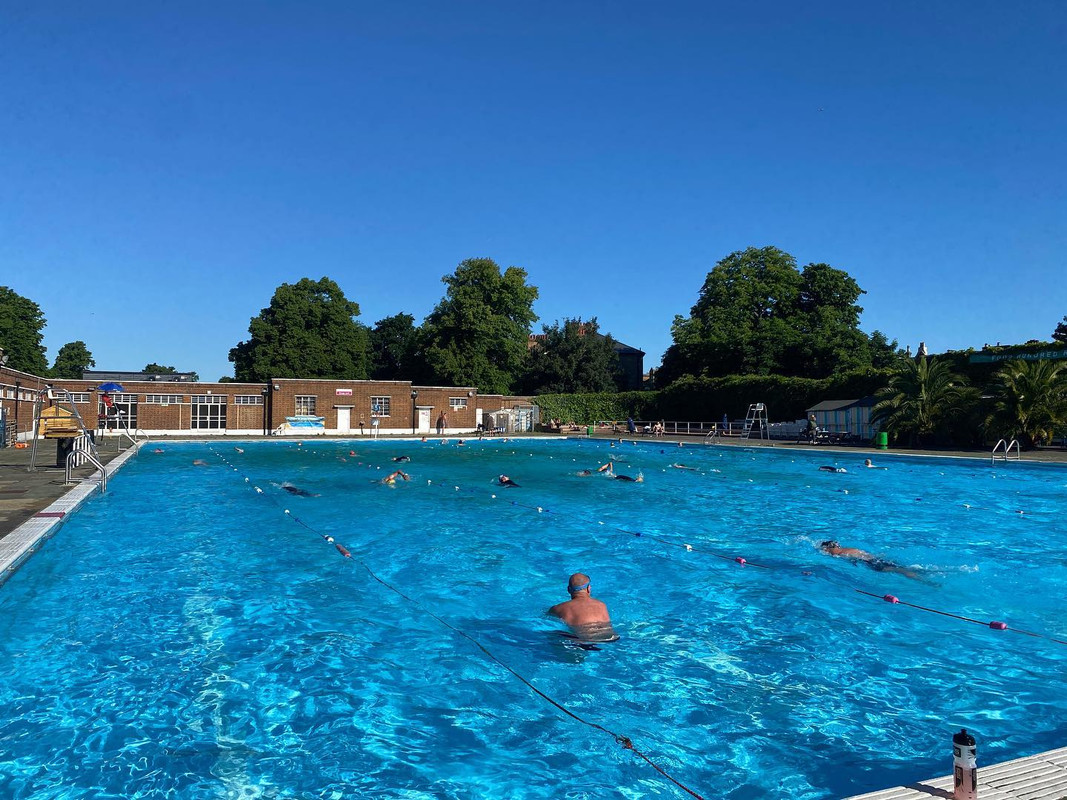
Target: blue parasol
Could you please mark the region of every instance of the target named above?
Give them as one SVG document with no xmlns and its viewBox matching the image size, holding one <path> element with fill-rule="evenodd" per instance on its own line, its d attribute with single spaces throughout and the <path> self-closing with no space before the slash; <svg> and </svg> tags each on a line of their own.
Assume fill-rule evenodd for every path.
<svg viewBox="0 0 1067 800">
<path fill-rule="evenodd" d="M 106 382 L 97 387 L 98 391 L 111 392 L 124 392 L 123 386 L 114 382 Z"/>
</svg>

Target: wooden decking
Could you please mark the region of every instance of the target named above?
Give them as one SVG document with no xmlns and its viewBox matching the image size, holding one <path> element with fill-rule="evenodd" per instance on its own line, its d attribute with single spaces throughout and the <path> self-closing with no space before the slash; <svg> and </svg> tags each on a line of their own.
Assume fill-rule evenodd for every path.
<svg viewBox="0 0 1067 800">
<path fill-rule="evenodd" d="M 1023 758 L 984 767 L 980 763 L 978 775 L 980 800 L 1062 800 L 1067 797 L 1067 747 Z M 847 800 L 929 800 L 933 798 L 953 798 L 953 780 L 951 776 L 947 776 L 847 798 Z"/>
</svg>

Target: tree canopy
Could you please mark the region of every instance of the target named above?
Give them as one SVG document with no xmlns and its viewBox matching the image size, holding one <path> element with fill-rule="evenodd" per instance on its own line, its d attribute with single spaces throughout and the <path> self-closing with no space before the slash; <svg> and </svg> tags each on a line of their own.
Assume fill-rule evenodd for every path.
<svg viewBox="0 0 1067 800">
<path fill-rule="evenodd" d="M 377 321 L 369 333 L 370 359 L 370 377 L 379 380 L 417 380 L 424 371 L 419 351 L 419 331 L 414 324 L 414 316 L 404 313 L 400 313 Z"/>
<path fill-rule="evenodd" d="M 948 360 L 920 358 L 903 360 L 885 388 L 876 394 L 876 402 L 872 410 L 872 422 L 882 422 L 886 430 L 898 440 L 907 438 L 912 445 L 927 443 L 932 435 L 944 431 L 951 420 L 977 401 L 977 392 L 968 386 L 966 379 L 952 372 Z"/>
<path fill-rule="evenodd" d="M 230 349 L 229 360 L 234 363 L 236 381 L 259 382 L 274 377 L 294 377 L 348 379 L 366 379 L 368 375 L 368 357 L 369 339 L 366 327 L 355 320 L 360 312 L 358 304 L 346 298 L 338 285 L 328 277 L 315 281 L 304 277 L 294 284 L 284 283 L 276 289 L 268 307 L 251 319 L 249 327 L 250 338 Z"/>
<path fill-rule="evenodd" d="M 615 389 L 618 364 L 618 355 L 614 348 L 614 341 L 611 337 L 599 334 L 598 320 L 594 317 L 584 323 L 581 319 L 565 319 L 562 325 L 557 321 L 553 326 L 543 325 L 543 335 L 529 353 L 529 366 L 525 380 L 525 391 L 532 394 L 555 393 L 584 393 L 607 392 Z"/>
<path fill-rule="evenodd" d="M 441 279 L 447 285 L 446 295 L 428 316 L 423 325 L 426 361 L 437 382 L 454 385 L 472 385 L 487 393 L 508 393 L 517 382 L 525 365 L 530 327 L 537 318 L 531 307 L 538 296 L 537 288 L 526 283 L 527 272 L 513 265 L 502 272 L 495 262 L 485 257 L 461 261 L 454 273 Z"/>
<path fill-rule="evenodd" d="M 40 307 L 33 301 L 21 296 L 6 286 L 0 286 L 0 346 L 9 359 L 7 367 L 44 377 L 48 372 L 48 368 L 45 349 L 43 345 L 43 332 L 46 322 Z"/>
<path fill-rule="evenodd" d="M 799 271 L 794 256 L 773 247 L 751 248 L 733 253 L 720 261 L 708 274 L 689 317 L 676 316 L 672 328 L 673 343 L 665 355 L 660 377 L 664 384 L 683 375 L 772 374 L 818 378 L 871 366 L 871 341 L 857 326 L 862 309 L 856 302 L 864 292 L 849 274 L 823 263 L 809 264 Z M 880 357 L 893 347 L 879 334 Z"/>
<path fill-rule="evenodd" d="M 1052 339 L 1057 342 L 1063 343 L 1067 343 L 1067 316 L 1065 316 L 1062 322 L 1059 323 L 1052 334 Z"/>
<path fill-rule="evenodd" d="M 81 379 L 84 371 L 96 363 L 91 353 L 83 341 L 79 340 L 62 345 L 58 352 L 50 373 L 51 377 L 70 379 Z"/>
<path fill-rule="evenodd" d="M 995 437 L 1019 439 L 1023 446 L 1030 447 L 1051 441 L 1057 430 L 1067 424 L 1067 365 L 1063 361 L 1043 360 L 1031 361 L 1013 360 L 1005 363 L 998 372 L 991 387 L 994 403 L 993 408 L 986 421 L 987 430 Z"/>
</svg>

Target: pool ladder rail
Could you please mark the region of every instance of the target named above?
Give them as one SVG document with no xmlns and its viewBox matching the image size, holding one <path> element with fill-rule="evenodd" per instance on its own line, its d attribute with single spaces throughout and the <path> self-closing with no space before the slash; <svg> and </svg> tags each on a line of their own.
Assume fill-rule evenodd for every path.
<svg viewBox="0 0 1067 800">
<path fill-rule="evenodd" d="M 73 469 L 85 462 L 87 462 L 96 467 L 99 472 L 99 480 L 101 493 L 105 493 L 107 486 L 107 472 L 103 464 L 93 453 L 83 450 L 73 450 L 66 456 L 65 467 L 65 484 L 72 484 L 78 482 L 73 479 Z"/>
<path fill-rule="evenodd" d="M 1005 439 L 1000 439 L 993 448 L 991 455 L 991 466 L 996 463 L 998 453 L 1000 453 L 1003 462 L 1007 462 L 1011 458 L 1017 461 L 1021 459 L 1021 450 L 1018 440 L 1012 439 L 1009 444 Z M 1013 449 L 1015 453 L 1014 457 L 1010 456 Z"/>
</svg>

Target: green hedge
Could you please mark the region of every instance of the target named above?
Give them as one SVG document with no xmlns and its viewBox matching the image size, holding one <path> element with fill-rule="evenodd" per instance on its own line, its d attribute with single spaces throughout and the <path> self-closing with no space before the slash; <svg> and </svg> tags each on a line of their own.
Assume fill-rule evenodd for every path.
<svg viewBox="0 0 1067 800">
<path fill-rule="evenodd" d="M 750 403 L 765 402 L 771 421 L 786 421 L 803 418 L 806 409 L 824 400 L 857 399 L 876 392 L 888 383 L 890 371 L 865 370 L 824 379 L 812 379 L 778 376 L 729 376 L 713 378 L 683 377 L 662 390 L 638 392 L 540 395 L 536 399 L 543 423 L 556 417 L 566 423 L 588 424 L 600 420 L 623 420 L 631 415 L 641 420 L 660 419 L 683 421 L 718 421 L 724 413 L 732 420 L 745 417 Z"/>
</svg>

